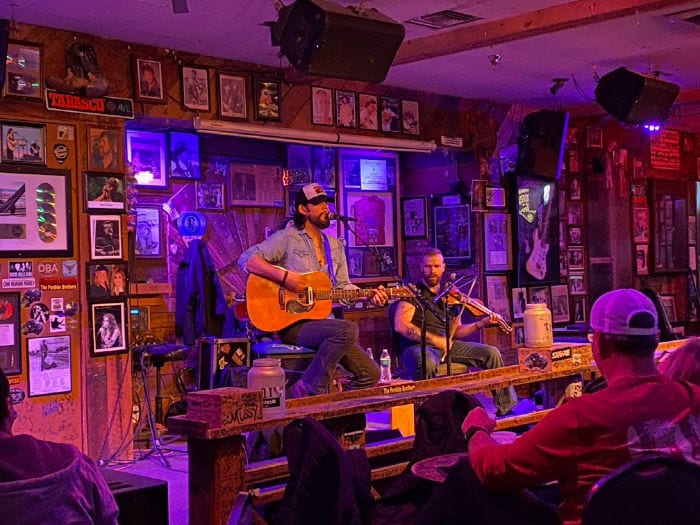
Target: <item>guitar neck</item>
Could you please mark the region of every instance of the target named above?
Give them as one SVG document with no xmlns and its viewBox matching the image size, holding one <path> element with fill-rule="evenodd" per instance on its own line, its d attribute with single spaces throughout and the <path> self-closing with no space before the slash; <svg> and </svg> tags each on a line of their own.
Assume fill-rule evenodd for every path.
<svg viewBox="0 0 700 525">
<path fill-rule="evenodd" d="M 342 289 L 320 290 L 314 290 L 314 296 L 316 300 L 330 300 L 334 302 L 341 301 L 350 301 L 363 299 L 372 297 L 375 293 L 375 289 L 370 288 L 368 289 Z M 397 297 L 407 297 L 407 292 L 402 288 L 386 288 L 385 291 L 390 298 Z"/>
</svg>

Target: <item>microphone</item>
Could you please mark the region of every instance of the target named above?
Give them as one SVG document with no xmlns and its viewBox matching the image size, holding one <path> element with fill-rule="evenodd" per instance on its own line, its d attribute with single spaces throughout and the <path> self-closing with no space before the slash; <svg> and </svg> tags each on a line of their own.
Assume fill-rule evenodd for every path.
<svg viewBox="0 0 700 525">
<path fill-rule="evenodd" d="M 335 213 L 329 213 L 329 219 L 332 220 L 337 220 L 343 222 L 356 222 L 359 220 L 356 218 L 343 215 Z"/>
<path fill-rule="evenodd" d="M 443 291 L 437 296 L 432 300 L 436 303 L 440 302 L 451 290 L 455 286 L 463 281 L 466 277 L 464 275 L 458 278 L 456 273 L 451 273 L 448 278 L 448 280 L 444 283 L 443 287 Z"/>
</svg>

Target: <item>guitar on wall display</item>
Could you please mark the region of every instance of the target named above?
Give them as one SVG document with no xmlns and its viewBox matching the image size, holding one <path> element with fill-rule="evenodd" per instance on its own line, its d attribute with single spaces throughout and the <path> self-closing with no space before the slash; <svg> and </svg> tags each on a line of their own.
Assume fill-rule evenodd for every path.
<svg viewBox="0 0 700 525">
<path fill-rule="evenodd" d="M 318 320 L 326 318 L 330 315 L 333 303 L 343 300 L 350 301 L 373 297 L 376 289 L 333 289 L 328 275 L 322 272 L 310 272 L 301 274 L 306 290 L 302 292 L 293 292 L 268 279 L 253 274 L 249 275 L 246 286 L 246 302 L 249 318 L 253 325 L 261 330 L 271 332 L 278 331 L 300 320 Z M 385 289 L 390 298 L 409 298 L 415 296 L 408 287 L 390 287 Z"/>
<path fill-rule="evenodd" d="M 552 203 L 551 193 L 553 184 L 546 184 L 543 189 L 542 202 L 542 210 L 538 220 L 538 225 L 533 232 L 533 247 L 525 267 L 527 272 L 536 279 L 541 280 L 545 279 L 547 272 L 547 256 L 549 249 L 550 223 Z"/>
</svg>

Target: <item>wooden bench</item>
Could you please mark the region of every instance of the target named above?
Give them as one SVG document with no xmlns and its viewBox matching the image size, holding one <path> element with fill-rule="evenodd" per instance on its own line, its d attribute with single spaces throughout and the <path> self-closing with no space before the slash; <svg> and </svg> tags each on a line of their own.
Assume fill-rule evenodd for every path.
<svg viewBox="0 0 700 525">
<path fill-rule="evenodd" d="M 284 426 L 297 419 L 308 416 L 331 424 L 336 423 L 340 430 L 349 419 L 353 419 L 352 428 L 356 430 L 358 417 L 363 423 L 366 412 L 379 411 L 398 406 L 419 404 L 441 391 L 452 389 L 471 394 L 530 383 L 544 383 L 597 372 L 588 345 L 571 345 L 572 351 L 576 357 L 568 366 L 551 372 L 521 372 L 517 366 L 413 382 L 403 381 L 362 390 L 289 400 L 284 416 L 223 428 L 209 428 L 206 422 L 188 419 L 186 415 L 168 418 L 168 430 L 188 437 L 189 471 L 189 516 L 191 525 L 226 525 L 236 494 L 252 490 L 254 504 L 279 500 L 282 495 L 283 485 L 254 490 L 264 481 L 283 481 L 288 472 L 285 458 L 246 466 L 245 439 L 243 433 Z M 411 449 L 413 438 L 403 438 L 394 441 L 378 443 L 366 447 L 369 459 Z M 548 410 L 540 410 L 526 415 L 500 419 L 497 424 L 498 431 L 534 423 L 545 416 Z M 372 476 L 374 480 L 395 475 L 405 469 L 405 463 L 398 463 L 373 469 Z M 343 446 L 365 446 L 364 432 L 349 432 L 351 441 Z M 680 345 L 682 340 L 660 344 L 660 351 L 667 351 Z"/>
</svg>

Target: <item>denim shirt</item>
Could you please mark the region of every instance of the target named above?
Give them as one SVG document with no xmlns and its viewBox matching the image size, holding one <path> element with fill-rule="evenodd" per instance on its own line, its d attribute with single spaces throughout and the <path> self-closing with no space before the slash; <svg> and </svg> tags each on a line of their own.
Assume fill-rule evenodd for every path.
<svg viewBox="0 0 700 525">
<path fill-rule="evenodd" d="M 298 273 L 321 271 L 329 275 L 327 264 L 322 265 L 318 259 L 312 238 L 305 230 L 291 226 L 274 233 L 267 239 L 256 245 L 252 246 L 242 253 L 238 261 L 240 267 L 245 273 L 247 261 L 254 255 L 258 255 L 268 262 Z M 335 289 L 357 288 L 350 283 L 346 257 L 343 245 L 335 236 L 325 236 L 329 242 L 331 250 L 331 256 L 336 279 Z"/>
</svg>

